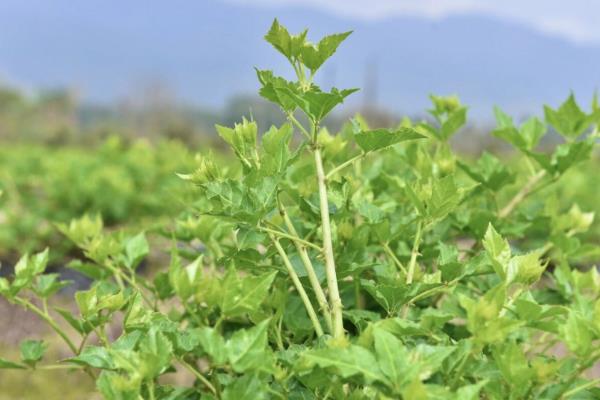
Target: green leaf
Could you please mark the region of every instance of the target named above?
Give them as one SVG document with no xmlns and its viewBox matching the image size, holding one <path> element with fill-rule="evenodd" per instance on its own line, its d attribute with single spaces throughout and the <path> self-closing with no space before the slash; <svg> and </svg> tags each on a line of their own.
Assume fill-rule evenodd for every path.
<svg viewBox="0 0 600 400">
<path fill-rule="evenodd" d="M 293 112 L 297 107 L 296 101 L 287 93 L 291 92 L 295 92 L 299 90 L 296 84 L 288 81 L 280 77 L 274 76 L 272 71 L 266 70 L 260 70 L 256 69 L 258 79 L 261 85 L 261 89 L 259 91 L 260 96 L 280 106 L 283 111 L 287 113 Z"/>
<path fill-rule="evenodd" d="M 0 359 L 0 369 L 26 369 L 27 367 L 21 364 L 14 362 L 1 358 Z"/>
<path fill-rule="evenodd" d="M 461 161 L 457 161 L 457 165 L 462 169 L 475 181 L 483 185 L 491 191 L 495 192 L 514 181 L 514 175 L 494 156 L 487 152 L 484 152 L 477 162 L 475 167 L 470 166 Z"/>
<path fill-rule="evenodd" d="M 60 290 L 70 285 L 73 281 L 59 281 L 59 274 L 54 273 L 50 274 L 38 275 L 34 289 L 37 295 L 43 298 L 47 298 L 53 295 Z"/>
<path fill-rule="evenodd" d="M 289 145 L 293 135 L 293 127 L 289 124 L 284 124 L 279 129 L 273 126 L 262 136 L 262 145 L 263 153 L 261 156 L 261 169 L 265 174 L 270 175 L 280 174 L 284 172 L 291 158 L 289 147 Z"/>
<path fill-rule="evenodd" d="M 360 346 L 355 345 L 351 345 L 343 348 L 329 348 L 310 350 L 303 353 L 300 358 L 296 367 L 300 372 L 309 371 L 317 366 L 327 370 L 343 378 L 349 378 L 359 376 L 363 378 L 368 384 L 377 381 L 388 384 L 388 380 L 380 368 L 376 358 L 370 351 Z"/>
<path fill-rule="evenodd" d="M 563 104 L 556 110 L 553 109 L 548 106 L 544 107 L 545 116 L 548 123 L 554 127 L 558 133 L 567 138 L 572 139 L 576 138 L 587 130 L 596 117 L 594 114 L 588 115 L 580 109 L 572 93 Z"/>
<path fill-rule="evenodd" d="M 545 265 L 542 265 L 540 258 L 542 251 L 535 251 L 526 254 L 513 257 L 509 261 L 506 267 L 506 279 L 508 283 L 514 282 L 526 285 L 530 285 L 538 281 L 545 269 Z"/>
<path fill-rule="evenodd" d="M 534 377 L 532 371 L 521 347 L 514 342 L 510 342 L 494 347 L 492 351 L 493 357 L 503 377 L 510 387 L 512 392 L 526 393 Z"/>
<path fill-rule="evenodd" d="M 374 344 L 378 362 L 380 368 L 383 373 L 388 379 L 396 393 L 400 393 L 402 387 L 413 380 L 418 375 L 418 370 L 414 365 L 409 362 L 410 358 L 408 352 L 405 348 L 402 342 L 393 335 L 385 330 L 380 328 L 373 328 Z"/>
<path fill-rule="evenodd" d="M 491 260 L 495 271 L 503 280 L 506 279 L 506 269 L 511 256 L 511 250 L 508 241 L 501 237 L 490 222 L 482 243 Z"/>
<path fill-rule="evenodd" d="M 202 349 L 211 359 L 215 365 L 221 365 L 225 363 L 227 359 L 227 348 L 224 339 L 215 329 L 207 327 L 203 327 L 194 331 L 194 333 L 197 338 Z"/>
<path fill-rule="evenodd" d="M 442 123 L 440 131 L 441 137 L 445 140 L 447 140 L 459 130 L 466 123 L 466 119 L 467 109 L 464 107 L 462 107 L 449 114 L 448 118 Z"/>
<path fill-rule="evenodd" d="M 97 285 L 86 291 L 79 291 L 75 293 L 75 299 L 79 309 L 81 316 L 87 319 L 95 315 L 97 311 L 98 307 Z"/>
<path fill-rule="evenodd" d="M 15 266 L 15 278 L 11 286 L 11 293 L 14 295 L 24 288 L 29 287 L 36 276 L 41 274 L 45 271 L 48 261 L 49 252 L 47 248 L 44 251 L 33 255 L 31 257 L 26 254 L 19 260 Z"/>
<path fill-rule="evenodd" d="M 347 89 L 339 90 L 333 87 L 330 92 L 323 92 L 314 86 L 308 91 L 300 91 L 292 90 L 288 87 L 276 88 L 276 92 L 286 94 L 306 115 L 315 125 L 318 125 L 332 110 L 336 105 L 343 103 L 344 99 L 351 94 L 359 90 L 357 89 Z"/>
<path fill-rule="evenodd" d="M 102 369 L 114 369 L 115 367 L 113 360 L 107 348 L 98 346 L 86 346 L 79 355 L 68 359 L 64 360 L 66 362 Z"/>
<path fill-rule="evenodd" d="M 44 341 L 32 340 L 26 340 L 20 343 L 20 348 L 21 360 L 28 365 L 33 366 L 42 359 L 44 355 L 47 348 L 47 345 L 42 342 Z"/>
<path fill-rule="evenodd" d="M 11 285 L 7 278 L 1 277 L 0 278 L 0 295 L 2 296 L 9 297 L 11 291 L 10 288 Z"/>
<path fill-rule="evenodd" d="M 256 311 L 266 298 L 277 273 L 277 272 L 271 272 L 256 276 L 245 276 L 242 280 L 234 270 L 230 270 L 223 281 L 221 310 L 223 314 L 229 317 L 237 316 Z"/>
<path fill-rule="evenodd" d="M 125 245 L 125 264 L 130 270 L 134 270 L 149 252 L 149 246 L 144 233 L 139 233 L 139 234 L 126 240 Z"/>
<path fill-rule="evenodd" d="M 141 397 L 140 393 L 141 387 L 141 380 L 138 375 L 131 377 L 108 371 L 103 371 L 100 375 L 96 383 L 97 387 L 105 400 L 139 400 Z"/>
<path fill-rule="evenodd" d="M 552 160 L 551 161 L 553 169 L 560 173 L 562 173 L 576 164 L 589 160 L 592 151 L 594 147 L 594 140 L 589 138 L 582 141 L 562 144 L 557 146 L 552 156 Z"/>
<path fill-rule="evenodd" d="M 503 308 L 506 301 L 506 287 L 503 283 L 486 292 L 484 296 L 475 300 L 459 294 L 459 300 L 460 304 L 467 312 L 467 328 L 478 342 L 485 344 L 498 343 L 504 341 L 508 334 L 524 323 L 524 322 L 501 316 L 500 312 Z"/>
<path fill-rule="evenodd" d="M 566 322 L 560 326 L 560 330 L 561 336 L 567 345 L 568 348 L 579 357 L 583 357 L 588 356 L 592 348 L 593 333 L 588 324 L 588 322 L 581 314 L 574 310 L 570 310 Z"/>
<path fill-rule="evenodd" d="M 315 45 L 307 43 L 301 48 L 300 54 L 302 63 L 311 70 L 312 75 L 322 66 L 325 61 L 333 55 L 339 46 L 352 32 L 351 31 L 342 33 L 329 35 L 324 37 Z"/>
<path fill-rule="evenodd" d="M 464 193 L 464 189 L 457 187 L 453 174 L 440 179 L 433 182 L 431 197 L 428 202 L 429 210 L 428 209 L 429 218 L 434 221 L 440 220 L 444 218 L 451 212 L 457 208 Z"/>
<path fill-rule="evenodd" d="M 272 398 L 269 392 L 269 388 L 265 382 L 254 375 L 245 375 L 235 380 L 224 389 L 222 396 L 222 400 L 266 400 Z"/>
<path fill-rule="evenodd" d="M 156 329 L 150 329 L 147 334 L 147 335 L 142 338 L 139 344 L 140 364 L 140 374 L 147 379 L 151 379 L 159 375 L 169 367 L 173 355 L 173 347 L 171 343 L 164 334 Z"/>
<path fill-rule="evenodd" d="M 184 268 L 181 264 L 181 259 L 177 253 L 173 252 L 171 259 L 171 263 L 169 267 L 168 276 L 170 285 L 178 296 L 184 301 L 186 301 L 195 294 L 198 289 L 202 277 L 203 259 L 202 254 Z"/>
<path fill-rule="evenodd" d="M 81 334 L 89 333 L 94 327 L 94 326 L 79 319 L 74 317 L 71 310 L 63 309 L 58 307 L 54 307 L 54 310 L 60 314 L 67 322 L 72 327 Z"/>
<path fill-rule="evenodd" d="M 268 42 L 278 51 L 282 54 L 293 64 L 295 59 L 299 56 L 301 50 L 305 44 L 307 31 L 306 30 L 298 35 L 291 35 L 285 27 L 281 25 L 277 19 L 275 19 L 272 24 L 268 32 L 264 38 Z"/>
<path fill-rule="evenodd" d="M 266 320 L 250 329 L 236 331 L 226 344 L 227 359 L 235 372 L 242 373 L 249 371 L 268 370 L 272 367 L 268 364 L 272 357 L 267 347 L 267 331 L 270 320 Z"/>
<path fill-rule="evenodd" d="M 401 127 L 396 130 L 383 129 L 369 130 L 367 131 L 354 129 L 354 137 L 359 147 L 365 152 L 373 152 L 393 145 L 404 141 L 427 138 L 426 137 L 418 133 L 415 129 L 406 127 Z M 355 123 L 355 128 L 357 127 Z"/>
<path fill-rule="evenodd" d="M 499 126 L 492 133 L 493 135 L 502 139 L 510 143 L 518 149 L 526 152 L 536 147 L 546 132 L 546 125 L 536 117 L 531 117 L 518 128 L 514 125 L 511 118 L 496 107 L 494 110 L 497 122 Z"/>
</svg>

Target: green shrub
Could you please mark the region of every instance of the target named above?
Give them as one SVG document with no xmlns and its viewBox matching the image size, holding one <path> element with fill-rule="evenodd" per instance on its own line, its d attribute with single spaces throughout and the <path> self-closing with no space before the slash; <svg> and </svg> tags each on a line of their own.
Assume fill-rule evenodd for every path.
<svg viewBox="0 0 600 400">
<path fill-rule="evenodd" d="M 96 280 L 92 288 L 75 294 L 78 314 L 52 306 L 52 296 L 64 285 L 55 274 L 44 274 L 48 251 L 22 258 L 12 279 L 0 279 L 0 294 L 44 318 L 74 353 L 57 363 L 89 375 L 105 399 L 392 399 L 520 399 L 599 398 L 598 380 L 585 379 L 584 373 L 600 359 L 600 277 L 596 269 L 584 271 L 572 267 L 580 253 L 594 248 L 579 239 L 592 223 L 594 217 L 573 204 L 566 208 L 555 195 L 555 184 L 572 166 L 588 160 L 598 137 L 599 112 L 595 103 L 590 114 L 581 110 L 572 96 L 556 110 L 545 107 L 545 119 L 565 140 L 550 155 L 535 151 L 548 126 L 536 117 L 519 126 L 497 109 L 498 127 L 493 133 L 513 145 L 522 155 L 528 169 L 512 168 L 487 152 L 475 162 L 466 161 L 452 151 L 447 141 L 465 124 L 467 109 L 454 97 L 432 97 L 431 122 L 404 122 L 395 129 L 372 129 L 358 117 L 333 136 L 320 126 L 324 118 L 354 90 L 322 90 L 312 79 L 349 33 L 327 36 L 314 45 L 306 40 L 306 31 L 294 36 L 275 21 L 265 38 L 291 63 L 297 79 L 291 82 L 266 70 L 257 70 L 261 95 L 281 107 L 289 122 L 260 134 L 255 122 L 244 119 L 233 127 L 216 126 L 220 136 L 230 145 L 241 167 L 232 167 L 202 156 L 195 171 L 180 176 L 199 187 L 192 209 L 166 235 L 173 240 L 170 265 L 150 278 L 135 272 L 150 250 L 145 236 L 104 230 L 100 218 L 84 217 L 58 228 L 83 251 L 86 260 L 74 261 L 70 266 Z M 28 341 L 23 344 L 21 360 L 1 360 L 0 367 L 22 369 L 45 368 L 43 343 Z M 187 370 L 196 380 L 184 388 L 165 383 L 163 376 Z M 106 332 L 117 324 L 123 330 L 114 338 Z M 55 320 L 59 315 L 70 325 L 69 332 Z M 308 124 L 299 122 L 295 114 L 303 114 Z"/>
</svg>

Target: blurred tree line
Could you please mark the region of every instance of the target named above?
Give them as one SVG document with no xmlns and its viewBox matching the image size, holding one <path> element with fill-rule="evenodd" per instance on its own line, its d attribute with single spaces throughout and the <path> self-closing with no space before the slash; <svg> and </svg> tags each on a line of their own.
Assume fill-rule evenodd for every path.
<svg viewBox="0 0 600 400">
<path fill-rule="evenodd" d="M 281 112 L 272 104 L 254 95 L 239 95 L 233 97 L 219 110 L 181 103 L 166 85 L 153 83 L 134 91 L 124 100 L 110 104 L 89 104 L 80 102 L 76 91 L 67 89 L 40 90 L 34 93 L 29 93 L 7 86 L 0 86 L 0 141 L 19 142 L 34 142 L 54 146 L 70 144 L 81 145 L 96 145 L 117 134 L 125 139 L 145 138 L 152 140 L 163 138 L 177 139 L 193 147 L 220 147 L 223 143 L 216 138 L 214 124 L 220 124 L 230 126 L 239 121 L 241 115 L 256 120 L 263 131 L 272 125 L 280 125 L 285 122 Z M 484 149 L 495 152 L 501 152 L 507 148 L 502 142 L 487 134 L 492 127 L 471 125 L 465 127 L 452 141 L 456 149 L 465 153 L 478 154 Z M 352 109 L 343 114 L 333 115 L 326 120 L 325 126 L 335 133 L 347 118 L 359 112 L 373 127 L 393 127 L 400 123 L 402 117 L 368 101 L 357 108 Z M 419 121 L 427 116 L 411 116 L 412 121 Z"/>
</svg>

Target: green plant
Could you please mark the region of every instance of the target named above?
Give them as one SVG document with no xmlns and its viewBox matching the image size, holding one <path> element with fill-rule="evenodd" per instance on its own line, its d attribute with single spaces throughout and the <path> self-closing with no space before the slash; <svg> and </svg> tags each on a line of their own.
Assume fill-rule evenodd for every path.
<svg viewBox="0 0 600 400">
<path fill-rule="evenodd" d="M 358 116 L 335 136 L 321 126 L 324 118 L 354 90 L 321 90 L 312 79 L 349 33 L 327 36 L 315 44 L 306 41 L 307 31 L 293 36 L 275 20 L 265 38 L 291 63 L 297 79 L 289 82 L 270 71 L 257 70 L 261 95 L 281 107 L 289 123 L 268 129 L 260 138 L 256 122 L 244 119 L 233 127 L 216 126 L 219 134 L 230 146 L 242 167 L 227 168 L 207 156 L 200 157 L 196 171 L 179 176 L 199 187 L 193 206 L 166 235 L 173 240 L 170 265 L 150 278 L 135 271 L 150 249 L 145 236 L 104 230 L 101 219 L 86 216 L 58 228 L 81 249 L 86 261 L 73 261 L 70 266 L 96 280 L 90 289 L 75 294 L 79 314 L 51 306 L 49 299 L 66 283 L 45 272 L 48 252 L 21 259 L 11 280 L 0 278 L 0 294 L 37 314 L 65 341 L 74 355 L 53 365 L 43 362 L 44 345 L 39 342 L 25 342 L 21 361 L 0 360 L 0 368 L 76 368 L 93 378 L 105 399 L 313 399 L 523 399 L 598 398 L 598 379 L 586 379 L 584 373 L 600 359 L 600 277 L 595 267 L 584 272 L 574 265 L 586 245 L 579 237 L 593 222 L 593 215 L 575 206 L 562 209 L 554 185 L 572 166 L 588 160 L 597 140 L 600 115 L 595 102 L 589 115 L 581 110 L 572 96 L 557 110 L 545 108 L 546 119 L 565 140 L 550 155 L 535 150 L 548 126 L 536 117 L 519 126 L 497 109 L 498 129 L 493 133 L 516 147 L 526 168 L 511 168 L 488 152 L 472 163 L 455 154 L 447 141 L 465 124 L 467 109 L 454 97 L 432 96 L 431 121 L 414 124 L 407 120 L 395 129 L 372 129 Z M 165 383 L 162 377 L 177 370 L 191 373 L 195 382 L 187 388 Z M 557 355 L 557 346 L 567 347 L 566 355 Z M 77 339 L 57 319 L 62 316 Z M 299 145 L 293 139 L 294 130 L 302 136 Z M 302 112 L 306 125 L 296 117 Z"/>
</svg>

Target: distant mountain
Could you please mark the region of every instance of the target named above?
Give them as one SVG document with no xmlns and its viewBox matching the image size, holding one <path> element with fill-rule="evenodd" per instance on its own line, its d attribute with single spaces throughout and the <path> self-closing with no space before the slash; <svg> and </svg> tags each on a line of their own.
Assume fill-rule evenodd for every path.
<svg viewBox="0 0 600 400">
<path fill-rule="evenodd" d="M 320 81 L 324 86 L 364 87 L 367 82 L 367 90 L 354 95 L 348 106 L 360 104 L 366 96 L 395 112 L 416 113 L 428 107 L 427 94 L 458 94 L 478 118 L 489 118 L 494 103 L 516 114 L 539 113 L 543 102 L 556 105 L 573 90 L 582 103 L 586 103 L 600 83 L 600 46 L 579 46 L 558 38 L 546 36 L 518 25 L 476 15 L 449 18 L 435 22 L 421 19 L 396 17 L 377 22 L 347 20 L 313 10 L 289 7 L 273 8 L 257 8 L 206 0 L 195 2 L 180 0 L 165 2 L 148 2 L 143 0 L 74 2 L 69 0 L 31 1 L 6 0 L 0 3 L 0 77 L 33 87 L 44 86 L 75 86 L 82 90 L 84 100 L 95 102 L 113 101 L 148 83 L 161 82 L 171 87 L 182 101 L 219 108 L 234 94 L 255 93 L 258 87 L 253 67 L 270 68 L 282 73 L 287 70 L 284 61 L 261 39 L 275 16 L 294 31 L 309 26 L 311 37 L 318 38 L 321 34 L 350 30 L 355 32 L 321 74 Z"/>
</svg>

